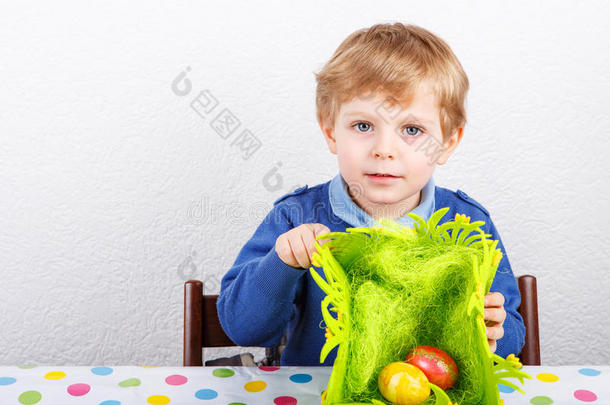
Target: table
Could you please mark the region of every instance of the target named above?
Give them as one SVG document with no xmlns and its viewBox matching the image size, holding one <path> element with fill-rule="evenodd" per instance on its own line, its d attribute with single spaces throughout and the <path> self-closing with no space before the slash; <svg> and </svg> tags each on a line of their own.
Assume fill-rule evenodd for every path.
<svg viewBox="0 0 610 405">
<path fill-rule="evenodd" d="M 328 367 L 158 367 L 132 366 L 30 366 L 26 367 L 10 366 L 0 366 L 0 405 L 63 405 L 78 404 L 115 405 L 216 404 L 233 404 L 320 405 L 320 394 L 326 387 L 332 369 Z M 505 386 L 500 386 L 500 395 L 506 405 L 519 404 L 545 405 L 550 404 L 575 404 L 591 402 L 595 404 L 610 404 L 610 366 L 524 366 L 523 370 L 533 376 L 532 380 L 525 380 L 524 395 Z"/>
</svg>

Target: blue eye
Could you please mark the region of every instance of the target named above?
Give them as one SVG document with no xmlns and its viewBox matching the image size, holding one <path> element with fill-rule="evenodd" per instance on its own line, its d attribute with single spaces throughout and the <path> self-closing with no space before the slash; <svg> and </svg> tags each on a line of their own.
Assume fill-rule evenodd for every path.
<svg viewBox="0 0 610 405">
<path fill-rule="evenodd" d="M 414 126 L 408 126 L 404 128 L 408 130 L 407 131 L 406 134 L 410 136 L 416 136 L 423 131 L 419 128 Z M 415 131 L 409 131 L 409 129 L 413 130 Z"/>
<path fill-rule="evenodd" d="M 369 124 L 365 122 L 359 122 L 351 126 L 354 127 L 362 129 L 362 128 L 358 126 L 363 125 L 364 125 L 369 127 L 370 129 L 370 124 Z M 369 132 L 365 130 L 365 131 L 362 132 Z"/>
</svg>

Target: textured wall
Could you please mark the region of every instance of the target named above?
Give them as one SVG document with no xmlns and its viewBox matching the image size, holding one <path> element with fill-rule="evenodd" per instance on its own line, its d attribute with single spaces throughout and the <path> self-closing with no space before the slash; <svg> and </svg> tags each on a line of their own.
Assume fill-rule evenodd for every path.
<svg viewBox="0 0 610 405">
<path fill-rule="evenodd" d="M 380 22 L 400 21 L 422 25 L 448 41 L 462 62 L 471 82 L 465 138 L 448 164 L 435 171 L 438 185 L 463 190 L 490 209 L 516 274 L 534 273 L 539 279 L 542 357 L 546 364 L 608 364 L 607 334 L 610 312 L 604 298 L 610 286 L 608 246 L 608 137 L 609 53 L 608 2 L 591 2 L 475 4 L 349 1 L 342 5 L 319 2 L 254 4 L 247 2 L 186 4 L 141 2 L 137 4 L 98 2 L 11 4 L 0 5 L 0 313 L 0 364 L 98 364 L 181 365 L 183 281 L 190 278 L 204 279 L 209 292 L 218 292 L 220 279 L 276 198 L 300 185 L 325 182 L 337 173 L 336 157 L 328 152 L 314 117 L 314 75 L 342 40 L 354 30 Z M 217 133 L 211 120 L 225 108 L 241 123 L 234 134 Z M 246 128 L 262 145 L 250 155 L 235 141 Z M 186 81 L 172 88 L 172 81 L 187 68 Z M 208 115 L 204 104 L 211 99 L 218 104 Z"/>
</svg>

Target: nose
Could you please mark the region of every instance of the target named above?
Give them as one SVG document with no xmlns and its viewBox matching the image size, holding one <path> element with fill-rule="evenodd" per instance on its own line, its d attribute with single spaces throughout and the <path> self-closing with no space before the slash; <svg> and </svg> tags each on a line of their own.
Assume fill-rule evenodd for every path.
<svg viewBox="0 0 610 405">
<path fill-rule="evenodd" d="M 375 138 L 375 142 L 373 146 L 372 151 L 373 156 L 377 159 L 388 159 L 392 160 L 396 158 L 397 154 L 396 145 L 395 146 L 396 137 L 393 131 L 389 129 L 384 129 L 386 130 L 379 131 Z"/>
</svg>

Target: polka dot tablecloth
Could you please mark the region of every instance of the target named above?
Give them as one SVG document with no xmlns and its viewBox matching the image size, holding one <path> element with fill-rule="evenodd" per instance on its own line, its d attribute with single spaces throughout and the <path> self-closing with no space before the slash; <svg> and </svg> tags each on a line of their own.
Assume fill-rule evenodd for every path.
<svg viewBox="0 0 610 405">
<path fill-rule="evenodd" d="M 220 404 L 224 405 L 257 404 L 292 405 L 320 405 L 320 394 L 326 387 L 332 369 L 328 367 L 176 367 L 101 366 L 95 367 L 71 366 L 61 367 L 39 366 L 21 367 L 0 367 L 0 405 L 60 405 L 80 404 L 111 405 Z M 498 386 L 505 405 L 516 404 L 531 404 L 535 405 L 592 403 L 610 405 L 610 366 L 578 366 L 542 367 L 524 366 L 523 370 L 532 376 L 533 380 L 525 380 L 524 395 L 507 386 Z"/>
</svg>

